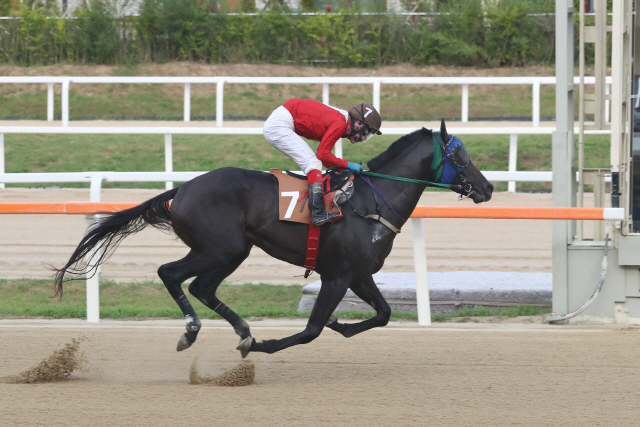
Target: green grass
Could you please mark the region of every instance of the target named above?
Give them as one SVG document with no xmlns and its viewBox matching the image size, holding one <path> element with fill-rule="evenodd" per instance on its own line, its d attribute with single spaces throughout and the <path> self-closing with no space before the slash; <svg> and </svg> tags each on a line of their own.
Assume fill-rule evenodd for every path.
<svg viewBox="0 0 640 427">
<path fill-rule="evenodd" d="M 69 93 L 70 119 L 91 118 L 113 119 L 125 117 L 130 118 L 152 118 L 168 120 L 183 120 L 183 85 L 174 84 L 97 84 L 93 85 L 72 85 Z M 446 118 L 459 118 L 461 114 L 461 85 L 383 85 L 381 95 L 381 112 L 384 120 L 418 120 Z M 224 115 L 236 117 L 267 117 L 279 105 L 291 98 L 308 98 L 322 101 L 322 85 L 288 85 L 226 84 L 224 96 Z M 532 93 L 530 86 L 522 85 L 493 86 L 488 88 L 472 85 L 470 89 L 469 105 L 471 118 L 502 117 L 532 117 Z M 41 88 L 35 89 L 34 85 L 21 85 L 19 90 L 16 85 L 0 84 L 0 117 L 17 117 L 25 119 L 46 119 L 47 92 Z M 331 85 L 330 104 L 345 109 L 364 101 L 370 102 L 372 98 L 372 86 L 367 84 L 351 85 Z M 192 85 L 191 112 L 193 118 L 212 118 L 216 113 L 216 85 L 206 84 Z M 546 85 L 541 88 L 541 117 L 551 117 L 555 115 L 555 87 Z M 61 95 L 56 94 L 54 107 L 55 117 L 61 116 Z"/>
<path fill-rule="evenodd" d="M 134 171 L 164 171 L 164 140 L 162 135 L 35 135 L 5 134 L 6 172 L 28 172 Z M 282 169 L 297 170 L 298 166 L 290 159 L 276 150 L 259 135 L 174 135 L 174 171 L 206 171 L 227 166 L 259 170 L 267 170 L 274 167 Z M 482 170 L 508 170 L 509 135 L 466 135 L 462 137 L 475 165 Z M 521 135 L 518 140 L 518 170 L 551 170 L 551 135 Z M 343 141 L 344 158 L 364 164 L 388 147 L 398 137 L 381 135 L 364 144 L 353 144 Z M 610 141 L 608 135 L 585 135 L 585 167 L 608 167 Z M 105 183 L 104 188 L 162 188 L 164 183 Z M 520 183 L 517 190 L 550 190 L 552 183 Z M 77 187 L 88 186 L 78 183 L 56 184 L 50 182 L 47 186 Z M 497 183 L 496 191 L 506 191 L 506 183 Z M 313 149 L 317 149 L 317 143 L 309 142 Z M 18 186 L 34 186 L 34 184 L 23 184 Z"/>
<path fill-rule="evenodd" d="M 52 298 L 52 281 L 40 279 L 0 279 L 0 317 L 9 318 L 15 317 L 24 318 L 33 317 L 58 318 L 86 318 L 86 296 L 85 283 L 81 281 L 66 282 L 63 299 Z M 162 284 L 151 282 L 125 284 L 103 281 L 100 286 L 100 310 L 102 318 L 123 319 L 166 318 L 183 318 L 182 314 Z M 223 284 L 218 291 L 217 296 L 241 316 L 246 318 L 257 317 L 307 318 L 310 313 L 298 313 L 297 308 L 302 295 L 301 286 L 269 285 L 261 284 L 227 285 Z M 432 321 L 441 322 L 454 320 L 465 321 L 470 317 L 481 316 L 513 317 L 527 315 L 537 315 L 550 312 L 550 308 L 522 306 L 495 310 L 479 308 L 461 310 L 455 313 L 432 315 Z M 189 297 L 199 317 L 206 319 L 220 319 L 218 315 L 206 307 L 193 297 Z M 336 313 L 340 319 L 368 319 L 374 314 L 354 311 Z M 417 320 L 417 313 L 393 311 L 391 320 Z"/>
</svg>

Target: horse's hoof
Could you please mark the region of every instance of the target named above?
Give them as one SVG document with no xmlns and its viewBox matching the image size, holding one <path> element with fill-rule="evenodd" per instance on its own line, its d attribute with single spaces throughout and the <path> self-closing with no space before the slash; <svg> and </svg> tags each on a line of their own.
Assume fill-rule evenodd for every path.
<svg viewBox="0 0 640 427">
<path fill-rule="evenodd" d="M 235 348 L 241 352 L 241 356 L 244 360 L 250 351 L 250 347 L 254 342 L 255 341 L 253 337 L 250 336 L 240 341 L 239 345 Z"/>
<path fill-rule="evenodd" d="M 327 322 L 325 326 L 329 326 L 336 322 L 337 322 L 338 318 L 334 315 L 331 315 Z"/>
<path fill-rule="evenodd" d="M 184 350 L 190 347 L 193 343 L 193 341 L 190 341 L 186 335 L 187 334 L 183 334 L 180 338 L 178 343 L 177 346 L 177 351 L 179 352 Z"/>
</svg>

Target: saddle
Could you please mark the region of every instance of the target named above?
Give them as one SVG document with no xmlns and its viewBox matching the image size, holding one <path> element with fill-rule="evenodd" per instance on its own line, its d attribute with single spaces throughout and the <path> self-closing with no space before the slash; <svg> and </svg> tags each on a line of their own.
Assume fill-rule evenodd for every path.
<svg viewBox="0 0 640 427">
<path fill-rule="evenodd" d="M 283 171 L 274 168 L 269 171 L 279 181 L 279 220 L 309 224 L 304 266 L 306 270 L 303 278 L 308 277 L 315 268 L 318 255 L 319 241 L 321 227 L 315 226 L 311 223 L 311 211 L 308 203 L 306 203 L 308 196 L 308 190 L 307 177 L 287 171 Z M 350 170 L 333 170 L 326 173 L 323 177 L 323 189 L 326 211 L 331 213 L 337 208 L 341 215 L 332 222 L 339 220 L 342 216 L 339 205 L 350 199 L 354 191 L 353 181 L 354 176 Z"/>
<path fill-rule="evenodd" d="M 310 224 L 311 220 L 311 211 L 307 202 L 308 194 L 308 190 L 307 177 L 288 171 L 282 171 L 274 167 L 270 172 L 279 182 L 279 219 L 285 221 L 297 222 L 299 223 Z M 352 197 L 354 191 L 353 182 L 354 176 L 351 171 L 339 170 L 332 170 L 323 175 L 323 186 L 325 197 L 325 210 L 330 213 L 334 213 L 340 210 L 339 206 Z"/>
</svg>

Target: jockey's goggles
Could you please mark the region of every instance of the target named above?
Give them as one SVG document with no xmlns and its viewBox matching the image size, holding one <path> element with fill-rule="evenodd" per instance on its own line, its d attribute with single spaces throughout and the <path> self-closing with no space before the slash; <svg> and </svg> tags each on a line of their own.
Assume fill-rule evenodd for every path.
<svg viewBox="0 0 640 427">
<path fill-rule="evenodd" d="M 365 142 L 371 138 L 376 134 L 374 130 L 368 125 L 365 123 L 364 129 L 360 132 L 362 132 L 361 142 Z"/>
</svg>

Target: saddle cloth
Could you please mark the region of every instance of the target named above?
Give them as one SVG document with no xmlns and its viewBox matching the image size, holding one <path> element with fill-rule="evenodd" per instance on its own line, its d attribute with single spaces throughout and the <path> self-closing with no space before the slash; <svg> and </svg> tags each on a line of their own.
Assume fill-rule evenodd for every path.
<svg viewBox="0 0 640 427">
<path fill-rule="evenodd" d="M 306 195 L 308 191 L 308 186 L 306 177 L 297 177 L 284 172 L 276 168 L 272 168 L 269 173 L 276 177 L 279 183 L 279 220 L 309 224 L 311 221 L 311 213 Z M 328 212 L 335 212 L 339 209 L 336 202 L 341 203 L 342 201 L 337 200 L 341 195 L 346 194 L 351 195 L 353 188 L 352 180 L 354 178 L 352 174 L 342 188 L 332 192 L 325 197 L 325 210 Z"/>
</svg>

